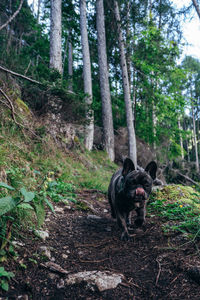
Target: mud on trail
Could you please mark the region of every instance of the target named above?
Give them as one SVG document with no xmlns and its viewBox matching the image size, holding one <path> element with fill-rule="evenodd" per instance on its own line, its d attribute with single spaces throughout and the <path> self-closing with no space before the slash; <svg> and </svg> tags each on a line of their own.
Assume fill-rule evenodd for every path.
<svg viewBox="0 0 200 300">
<path fill-rule="evenodd" d="M 85 299 L 125 299 L 138 300 L 191 299 L 195 300 L 200 299 L 200 285 L 190 278 L 187 271 L 189 267 L 200 265 L 199 254 L 200 244 L 188 243 L 180 234 L 164 235 L 161 228 L 162 222 L 158 217 L 152 216 L 147 217 L 146 231 L 140 230 L 133 231 L 132 241 L 126 242 L 120 241 L 120 232 L 115 221 L 110 216 L 108 203 L 104 195 L 95 190 L 91 191 L 87 190 L 80 193 L 79 198 L 91 209 L 87 210 L 79 210 L 68 207 L 62 203 L 56 205 L 56 214 L 48 213 L 44 229 L 49 232 L 49 237 L 44 241 L 40 239 L 33 240 L 32 234 L 22 237 L 22 241 L 25 245 L 17 250 L 19 255 L 18 262 L 10 260 L 4 268 L 15 273 L 15 277 L 11 280 L 9 292 L 0 292 L 0 299 Z M 65 280 L 68 275 L 62 269 L 72 274 L 82 271 L 109 271 L 113 273 L 119 273 L 124 275 L 122 282 L 115 288 L 106 290 L 101 292 L 97 289 L 91 290 L 85 282 L 73 285 L 66 285 Z M 41 245 L 47 247 L 51 253 L 49 258 L 39 254 Z M 61 267 L 61 272 L 51 270 L 48 266 L 48 261 L 52 261 Z M 26 268 L 20 267 L 19 259 L 23 264 Z"/>
</svg>

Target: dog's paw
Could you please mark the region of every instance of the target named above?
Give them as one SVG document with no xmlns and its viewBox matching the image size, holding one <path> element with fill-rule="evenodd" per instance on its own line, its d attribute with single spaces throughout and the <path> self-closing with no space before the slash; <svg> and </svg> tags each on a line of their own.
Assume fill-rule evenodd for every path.
<svg viewBox="0 0 200 300">
<path fill-rule="evenodd" d="M 136 222 L 134 222 L 137 227 L 141 227 L 143 225 L 144 221 L 144 219 L 139 218 L 134 221 Z"/>
<path fill-rule="evenodd" d="M 127 241 L 130 240 L 130 236 L 127 232 L 123 232 L 121 236 L 121 240 L 123 241 Z"/>
</svg>

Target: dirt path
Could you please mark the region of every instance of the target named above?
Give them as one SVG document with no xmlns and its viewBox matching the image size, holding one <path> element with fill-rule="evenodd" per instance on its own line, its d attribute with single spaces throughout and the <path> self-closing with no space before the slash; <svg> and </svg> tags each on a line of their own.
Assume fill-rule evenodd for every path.
<svg viewBox="0 0 200 300">
<path fill-rule="evenodd" d="M 26 245 L 19 248 L 20 260 L 27 268 L 19 268 L 19 263 L 13 262 L 6 267 L 15 273 L 15 278 L 11 281 L 9 293 L 3 293 L 0 299 L 88 299 L 119 299 L 144 300 L 185 299 L 200 300 L 200 286 L 189 277 L 186 270 L 189 266 L 200 264 L 197 250 L 192 243 L 187 243 L 178 235 L 165 236 L 161 229 L 161 223 L 159 219 L 152 216 L 147 218 L 147 228 L 145 232 L 141 230 L 134 233 L 132 241 L 126 242 L 119 241 L 120 233 L 114 220 L 111 219 L 107 202 L 103 195 L 94 191 L 85 191 L 79 197 L 87 202 L 92 210 L 83 211 L 66 208 L 63 204 L 57 204 L 57 215 L 49 214 L 46 221 L 46 226 L 50 235 L 45 242 L 39 239 L 34 243 L 31 235 L 23 240 Z M 114 273 L 122 273 L 126 278 L 116 288 L 101 292 L 88 289 L 84 283 L 68 286 L 63 284 L 67 275 L 54 272 L 44 266 L 48 259 L 40 254 L 40 246 L 47 246 L 51 253 L 51 260 L 73 274 L 80 271 L 102 270 L 108 270 Z"/>
</svg>

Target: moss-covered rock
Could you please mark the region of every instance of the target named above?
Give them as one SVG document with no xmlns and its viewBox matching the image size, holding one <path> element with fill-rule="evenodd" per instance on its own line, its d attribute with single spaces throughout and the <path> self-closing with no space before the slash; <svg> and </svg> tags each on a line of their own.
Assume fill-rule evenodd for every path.
<svg viewBox="0 0 200 300">
<path fill-rule="evenodd" d="M 151 198 L 152 202 L 154 199 L 159 200 L 166 200 L 166 204 L 168 203 L 172 203 L 177 202 L 175 203 L 180 203 L 180 205 L 189 204 L 195 207 L 200 213 L 200 193 L 193 188 L 192 186 L 172 185 L 166 185 L 168 186 L 164 186 L 160 189 L 152 192 Z"/>
<path fill-rule="evenodd" d="M 25 113 L 26 116 L 30 116 L 31 114 L 31 112 L 29 108 L 25 102 L 18 97 L 15 101 L 15 103 L 20 112 Z"/>
</svg>

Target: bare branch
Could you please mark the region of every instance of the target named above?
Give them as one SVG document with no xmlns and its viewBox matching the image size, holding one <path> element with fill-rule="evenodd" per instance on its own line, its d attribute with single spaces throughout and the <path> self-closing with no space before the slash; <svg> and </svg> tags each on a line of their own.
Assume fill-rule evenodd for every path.
<svg viewBox="0 0 200 300">
<path fill-rule="evenodd" d="M 8 19 L 6 23 L 0 26 L 0 30 L 1 30 L 9 24 L 17 15 L 21 9 L 22 5 L 24 0 L 21 0 L 20 4 L 18 8 L 14 14 Z"/>
<path fill-rule="evenodd" d="M 1 66 L 0 65 L 0 70 L 2 70 L 11 74 L 22 78 L 30 81 L 34 83 L 42 85 L 40 84 L 43 84 L 35 80 L 23 75 L 12 71 L 5 68 Z"/>
<path fill-rule="evenodd" d="M 13 119 L 15 123 L 19 126 L 21 126 L 21 124 L 19 124 L 16 120 L 15 116 L 15 112 L 14 107 L 12 102 L 5 92 L 0 88 L 0 90 L 1 94 L 5 97 L 9 104 L 12 116 Z"/>
</svg>

